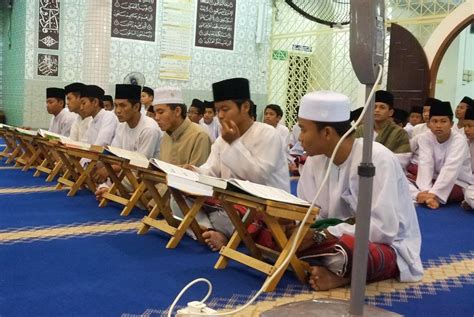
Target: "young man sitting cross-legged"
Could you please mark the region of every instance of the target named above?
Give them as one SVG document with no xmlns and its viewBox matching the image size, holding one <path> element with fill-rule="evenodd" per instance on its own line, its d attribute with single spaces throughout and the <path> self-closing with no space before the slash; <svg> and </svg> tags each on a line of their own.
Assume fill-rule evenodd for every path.
<svg viewBox="0 0 474 317">
<path fill-rule="evenodd" d="M 299 110 L 300 142 L 309 157 L 306 161 L 298 185 L 298 197 L 311 202 L 319 188 L 323 186 L 316 203 L 320 208 L 316 229 L 309 230 L 298 251 L 298 256 L 309 262 L 312 267 L 309 283 L 313 289 L 320 291 L 327 290 L 349 284 L 353 257 L 356 212 L 359 195 L 359 181 L 358 168 L 362 158 L 363 146 L 363 138 L 355 139 L 353 133 L 345 139 L 337 152 L 333 163 L 329 165 L 329 160 L 337 144 L 350 127 L 350 103 L 348 97 L 338 93 L 325 91 L 308 93 L 302 98 Z M 373 180 L 373 191 L 370 224 L 367 282 L 393 278 L 408 282 L 418 281 L 422 278 L 423 272 L 420 256 L 421 236 L 415 209 L 409 193 L 408 182 L 396 157 L 391 151 L 379 143 L 373 141 L 373 153 L 372 158 L 376 171 Z M 324 186 L 322 182 L 327 168 L 330 168 L 330 176 Z"/>
<path fill-rule="evenodd" d="M 210 156 L 205 164 L 195 169 L 200 173 L 226 179 L 233 178 L 241 179 L 290 191 L 289 171 L 283 146 L 277 130 L 271 126 L 260 122 L 254 122 L 250 114 L 252 103 L 250 96 L 249 80 L 242 78 L 234 78 L 215 83 L 212 86 L 216 111 L 222 127 L 221 134 L 212 146 Z M 218 208 L 211 212 L 199 212 L 209 219 L 197 219 L 201 226 L 211 229 L 203 233 L 203 237 L 210 248 L 216 251 L 226 244 L 234 229 L 233 225 L 225 211 Z"/>
</svg>

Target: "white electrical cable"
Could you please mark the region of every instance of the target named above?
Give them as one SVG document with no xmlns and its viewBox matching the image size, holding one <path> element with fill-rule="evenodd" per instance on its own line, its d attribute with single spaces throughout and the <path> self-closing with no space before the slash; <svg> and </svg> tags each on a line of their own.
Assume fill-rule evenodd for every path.
<svg viewBox="0 0 474 317">
<path fill-rule="evenodd" d="M 193 315 L 206 316 L 226 316 L 234 314 L 243 310 L 252 304 L 261 294 L 269 283 L 273 281 L 274 277 L 278 275 L 282 269 L 286 267 L 296 251 L 296 243 L 300 238 L 304 225 L 307 221 L 318 197 L 329 176 L 330 171 L 330 167 L 340 146 L 347 136 L 349 136 L 357 127 L 364 117 L 367 108 L 375 92 L 377 85 L 376 85 L 380 80 L 382 75 L 383 69 L 382 65 L 378 64 L 379 72 L 374 86 L 370 93 L 364 106 L 363 110 L 355 124 L 343 135 L 337 144 L 332 154 L 323 180 L 305 216 L 301 222 L 290 250 L 287 256 L 281 265 L 263 285 L 255 295 L 244 305 L 234 310 L 228 312 L 214 313 L 193 313 Z M 176 303 L 187 289 L 192 285 L 199 281 L 206 281 L 212 289 L 211 283 L 207 280 L 201 278 L 195 280 L 190 283 L 180 292 L 170 308 L 168 312 L 168 317 L 171 317 L 172 312 Z M 201 303 L 208 299 L 206 297 Z M 211 289 L 208 294 L 209 296 Z"/>
<path fill-rule="evenodd" d="M 173 311 L 175 306 L 179 300 L 184 294 L 186 290 L 190 288 L 193 285 L 199 282 L 203 282 L 207 283 L 209 287 L 208 292 L 204 298 L 199 303 L 203 303 L 208 299 L 212 292 L 212 283 L 208 280 L 204 278 L 199 278 L 194 280 L 185 286 L 177 296 L 171 305 L 169 309 L 168 316 L 171 317 L 171 315 Z"/>
</svg>

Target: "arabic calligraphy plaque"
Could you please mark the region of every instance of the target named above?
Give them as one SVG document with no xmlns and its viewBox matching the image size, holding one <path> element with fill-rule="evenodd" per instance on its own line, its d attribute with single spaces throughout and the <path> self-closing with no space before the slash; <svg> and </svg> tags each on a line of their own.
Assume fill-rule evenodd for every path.
<svg viewBox="0 0 474 317">
<path fill-rule="evenodd" d="M 229 50 L 233 50 L 234 44 L 235 19 L 236 5 L 236 0 L 198 0 L 196 25 L 195 40 L 195 46 Z"/>
<path fill-rule="evenodd" d="M 112 0 L 111 36 L 113 37 L 131 39 L 136 40 L 149 41 L 153 42 L 155 39 L 156 5 L 157 0 Z"/>
<path fill-rule="evenodd" d="M 59 37 L 60 15 L 59 0 L 39 0 L 39 6 L 38 47 L 45 49 L 50 49 L 59 50 Z"/>
<path fill-rule="evenodd" d="M 41 76 L 45 76 L 56 77 L 58 76 L 59 62 L 59 57 L 58 55 L 48 54 L 38 54 L 38 65 L 37 74 Z"/>
</svg>

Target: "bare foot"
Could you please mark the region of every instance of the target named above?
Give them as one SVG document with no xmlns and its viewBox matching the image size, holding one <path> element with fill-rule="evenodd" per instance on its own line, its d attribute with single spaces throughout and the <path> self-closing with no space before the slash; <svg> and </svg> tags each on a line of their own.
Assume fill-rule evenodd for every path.
<svg viewBox="0 0 474 317">
<path fill-rule="evenodd" d="M 350 278 L 346 278 L 337 276 L 337 275 L 330 271 L 326 267 L 318 266 L 313 266 L 311 272 L 309 279 L 309 283 L 312 288 L 317 291 L 324 291 L 332 289 L 346 285 L 350 283 Z"/>
<path fill-rule="evenodd" d="M 96 199 L 97 200 L 99 201 L 102 200 L 103 196 L 107 191 L 108 193 L 109 188 L 105 187 L 100 187 L 102 188 L 97 189 L 95 193 Z"/>
<path fill-rule="evenodd" d="M 210 230 L 203 232 L 202 236 L 205 241 L 209 247 L 212 251 L 219 251 L 223 246 L 227 244 L 228 240 L 226 236 L 222 233 L 217 231 Z"/>
</svg>

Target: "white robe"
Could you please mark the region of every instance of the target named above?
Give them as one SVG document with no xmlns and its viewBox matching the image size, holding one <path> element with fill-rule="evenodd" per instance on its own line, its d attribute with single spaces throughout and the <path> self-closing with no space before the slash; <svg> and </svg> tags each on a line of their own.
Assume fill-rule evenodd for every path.
<svg viewBox="0 0 474 317">
<path fill-rule="evenodd" d="M 290 148 L 288 147 L 289 141 L 289 137 L 290 133 L 288 128 L 284 125 L 279 123 L 278 125 L 277 123 L 276 129 L 278 132 L 281 138 L 284 148 L 286 149 Z"/>
<path fill-rule="evenodd" d="M 460 128 L 456 125 L 458 124 L 454 124 L 452 128 L 452 130 L 453 130 L 464 136 L 465 136 L 464 127 Z"/>
<path fill-rule="evenodd" d="M 149 159 L 152 158 L 158 158 L 162 133 L 162 132 L 155 120 L 142 114 L 136 127 L 132 129 L 126 122 L 120 123 L 117 128 L 111 146 L 118 147 L 127 150 L 141 153 Z"/>
<path fill-rule="evenodd" d="M 212 146 L 210 155 L 205 164 L 198 168 L 199 172 L 205 174 L 226 179 L 235 178 L 245 180 L 282 189 L 290 192 L 290 186 L 289 171 L 286 158 L 280 138 L 276 130 L 272 126 L 258 122 L 254 122 L 250 128 L 238 139 L 229 145 L 222 137 L 219 137 Z"/>
<path fill-rule="evenodd" d="M 301 133 L 301 129 L 298 124 L 297 122 L 294 124 L 288 139 L 288 143 L 292 145 L 293 146 L 295 146 L 298 141 L 300 133 Z"/>
<path fill-rule="evenodd" d="M 204 129 L 208 134 L 211 140 L 211 143 L 214 143 L 221 133 L 221 125 L 217 117 L 214 117 L 212 122 L 210 123 L 212 124 L 207 124 L 204 122 L 204 118 L 200 119 L 199 123 Z"/>
<path fill-rule="evenodd" d="M 374 142 L 372 159 L 377 172 L 373 180 L 372 208 L 369 238 L 371 242 L 388 244 L 393 247 L 397 254 L 397 263 L 400 273 L 400 280 L 405 282 L 418 281 L 422 278 L 423 270 L 420 257 L 421 241 L 421 235 L 414 205 L 410 197 L 407 180 L 398 161 L 392 152 L 379 143 Z M 321 209 L 318 217 L 322 219 L 331 218 L 345 219 L 355 216 L 356 212 L 359 190 L 359 178 L 357 171 L 362 158 L 363 144 L 363 139 L 355 139 L 350 155 L 340 166 L 332 165 L 329 178 L 316 202 Z M 323 179 L 329 160 L 325 155 L 319 155 L 308 158 L 304 166 L 298 185 L 298 196 L 308 201 L 312 201 Z M 354 235 L 356 226 L 344 223 L 327 228 L 329 232 L 336 237 L 340 237 L 344 234 Z"/>
<path fill-rule="evenodd" d="M 412 134 L 414 127 L 409 121 L 405 126 L 405 127 L 402 128 L 406 131 L 407 131 L 407 133 L 410 139 L 412 136 Z"/>
<path fill-rule="evenodd" d="M 464 188 L 472 183 L 472 175 L 470 151 L 465 136 L 451 130 L 451 134 L 448 140 L 443 143 L 438 142 L 435 135 L 430 131 L 421 135 L 418 141 L 419 147 L 419 160 L 416 184 L 420 192 L 427 191 L 436 195 L 439 199 L 441 203 L 445 204 L 451 192 L 454 185 L 456 184 Z M 437 180 L 433 184 L 433 179 Z"/>
<path fill-rule="evenodd" d="M 67 108 L 63 108 L 58 115 L 55 116 L 51 119 L 50 124 L 48 130 L 51 132 L 65 136 L 69 136 L 70 134 L 71 128 L 76 119 L 77 119 L 78 115 L 74 113 L 71 113 Z"/>
<path fill-rule="evenodd" d="M 77 141 L 87 143 L 88 141 L 87 136 L 87 132 L 92 121 L 92 117 L 90 116 L 83 119 L 82 118 L 82 117 L 78 115 L 75 122 L 74 123 L 71 128 L 71 132 L 69 136 L 69 138 L 75 141 Z"/>
<path fill-rule="evenodd" d="M 413 128 L 411 135 L 412 138 L 419 134 L 421 134 L 427 131 L 429 131 L 429 129 L 426 123 L 422 123 L 417 125 Z"/>
<path fill-rule="evenodd" d="M 103 146 L 110 145 L 112 141 L 118 124 L 118 120 L 114 112 L 108 111 L 101 109 L 96 116 L 92 119 L 91 123 L 87 132 L 87 143 L 95 145 Z"/>
</svg>

